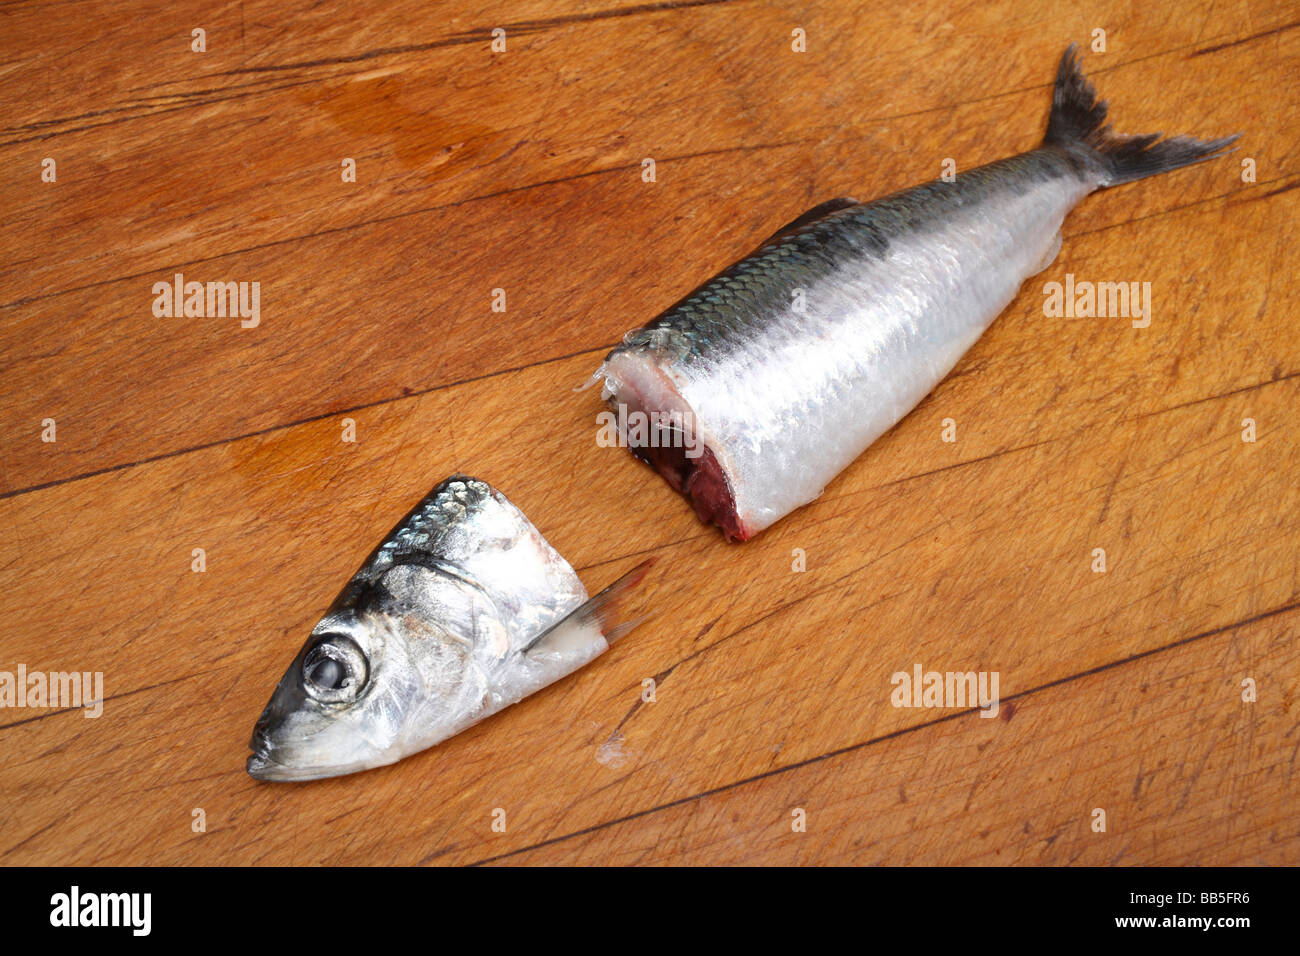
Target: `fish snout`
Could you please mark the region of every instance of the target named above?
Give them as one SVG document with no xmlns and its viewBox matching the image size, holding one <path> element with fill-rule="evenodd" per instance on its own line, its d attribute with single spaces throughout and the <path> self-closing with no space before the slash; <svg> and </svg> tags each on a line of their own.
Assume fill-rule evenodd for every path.
<svg viewBox="0 0 1300 956">
<path fill-rule="evenodd" d="M 262 780 L 271 780 L 282 779 L 276 768 L 281 771 L 285 769 L 278 764 L 271 757 L 272 746 L 265 722 L 260 719 L 248 744 L 252 752 L 247 758 L 246 767 L 247 773 L 255 779 Z"/>
<path fill-rule="evenodd" d="M 252 778 L 260 780 L 276 780 L 274 764 L 266 754 L 254 752 L 247 758 L 246 771 Z"/>
</svg>

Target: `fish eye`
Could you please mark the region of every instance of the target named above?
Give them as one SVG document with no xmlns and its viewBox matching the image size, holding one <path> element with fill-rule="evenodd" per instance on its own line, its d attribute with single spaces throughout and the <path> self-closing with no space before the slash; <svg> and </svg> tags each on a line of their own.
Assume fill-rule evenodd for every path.
<svg viewBox="0 0 1300 956">
<path fill-rule="evenodd" d="M 352 700 L 359 694 L 367 679 L 368 669 L 366 658 L 359 646 L 351 638 L 341 634 L 326 634 L 304 656 L 301 670 L 304 688 L 310 696 L 321 702 L 332 703 Z"/>
</svg>

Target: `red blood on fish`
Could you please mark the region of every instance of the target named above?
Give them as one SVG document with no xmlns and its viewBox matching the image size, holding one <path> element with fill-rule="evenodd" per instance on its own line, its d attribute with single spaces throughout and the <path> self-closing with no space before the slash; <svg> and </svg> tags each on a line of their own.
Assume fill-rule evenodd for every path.
<svg viewBox="0 0 1300 956">
<path fill-rule="evenodd" d="M 734 498 L 725 476 L 712 451 L 705 446 L 701 454 L 695 458 L 687 457 L 685 447 L 665 447 L 653 445 L 649 447 L 634 447 L 630 449 L 635 456 L 650 465 L 676 491 L 684 495 L 691 503 L 700 521 L 717 525 L 729 540 L 742 542 L 752 536 L 742 525 L 736 511 Z"/>
</svg>

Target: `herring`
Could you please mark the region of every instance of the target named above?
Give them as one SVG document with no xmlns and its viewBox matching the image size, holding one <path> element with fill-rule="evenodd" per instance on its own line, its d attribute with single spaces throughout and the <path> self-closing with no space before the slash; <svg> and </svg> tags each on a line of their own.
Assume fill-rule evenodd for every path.
<svg viewBox="0 0 1300 956">
<path fill-rule="evenodd" d="M 687 423 L 697 434 L 672 442 L 624 442 L 691 502 L 701 520 L 717 524 L 729 539 L 744 541 L 820 495 L 828 483 L 934 388 L 1014 297 L 1024 280 L 1049 266 L 1060 250 L 1062 219 L 1089 193 L 1219 156 L 1235 139 L 1117 135 L 1107 123 L 1107 108 L 1081 71 L 1074 45 L 1060 60 L 1045 139 L 1037 149 L 867 203 L 845 198 L 824 202 L 782 228 L 754 253 L 719 274 L 642 328 L 629 333 L 593 376 L 610 406 Z M 704 449 L 692 458 L 680 450 L 694 445 Z"/>
<path fill-rule="evenodd" d="M 341 775 L 389 764 L 438 743 L 578 669 L 639 623 L 639 619 L 610 626 L 616 601 L 641 579 L 651 562 L 644 562 L 590 600 L 576 573 L 518 508 L 484 481 L 455 474 L 438 485 L 380 544 L 331 605 L 282 677 L 254 729 L 246 771 L 261 781 L 303 781 Z"/>
</svg>

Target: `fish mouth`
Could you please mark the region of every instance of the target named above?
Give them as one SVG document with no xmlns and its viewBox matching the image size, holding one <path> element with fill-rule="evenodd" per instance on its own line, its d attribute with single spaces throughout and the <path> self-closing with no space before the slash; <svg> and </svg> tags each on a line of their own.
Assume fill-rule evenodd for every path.
<svg viewBox="0 0 1300 956">
<path fill-rule="evenodd" d="M 255 752 L 246 759 L 246 772 L 255 779 L 263 781 L 273 781 L 285 779 L 279 771 L 289 769 L 282 767 L 273 761 L 265 754 Z"/>
<path fill-rule="evenodd" d="M 316 776 L 312 769 L 293 767 L 279 762 L 271 756 L 272 744 L 260 727 L 254 734 L 249 745 L 252 752 L 246 760 L 246 772 L 255 779 L 270 782 L 312 779 Z"/>
<path fill-rule="evenodd" d="M 246 762 L 246 771 L 252 778 L 264 781 L 273 781 L 291 779 L 284 774 L 291 773 L 294 769 L 278 763 L 270 755 L 270 743 L 266 736 L 258 730 L 251 739 L 249 746 L 252 751 Z"/>
<path fill-rule="evenodd" d="M 392 762 L 396 760 L 374 761 L 356 761 L 347 764 L 295 766 L 281 762 L 273 756 L 273 746 L 263 734 L 256 733 L 250 742 L 251 753 L 246 762 L 246 772 L 254 779 L 266 782 L 307 782 L 355 773 Z"/>
<path fill-rule="evenodd" d="M 363 766 L 317 767 L 294 767 L 280 763 L 268 754 L 255 750 L 246 760 L 246 772 L 254 779 L 266 782 L 302 782 L 328 778 L 354 772 L 367 768 Z"/>
</svg>

